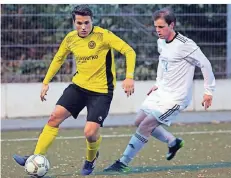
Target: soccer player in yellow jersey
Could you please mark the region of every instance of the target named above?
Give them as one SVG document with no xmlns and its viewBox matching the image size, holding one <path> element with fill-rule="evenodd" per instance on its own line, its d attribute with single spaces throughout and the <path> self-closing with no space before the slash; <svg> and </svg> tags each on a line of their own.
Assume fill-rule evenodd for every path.
<svg viewBox="0 0 231 178">
<path fill-rule="evenodd" d="M 133 78 L 136 58 L 136 55 L 133 49 L 124 41 L 108 30 L 99 27 L 92 24 L 93 13 L 87 5 L 78 5 L 73 9 L 72 14 L 73 20 L 76 30 L 68 33 L 62 42 L 49 68 L 42 85 L 41 95 L 40 96 L 42 101 L 46 100 L 45 96 L 49 88 L 49 83 L 60 68 L 68 54 L 73 53 L 76 59 L 76 72 L 73 77 L 72 82 L 64 91 L 42 132 L 39 137 L 34 153 L 44 155 L 57 136 L 60 124 L 71 115 L 76 118 L 81 110 L 86 106 L 88 111 L 86 124 L 84 129 L 84 133 L 86 138 L 86 160 L 81 172 L 83 176 L 91 174 L 94 168 L 96 160 L 99 154 L 98 150 L 102 139 L 100 135 L 99 130 L 108 114 L 116 82 L 116 76 L 113 49 L 114 49 L 126 56 L 126 78 L 123 82 L 123 88 L 128 97 L 134 92 L 134 82 Z M 13 155 L 13 157 L 18 164 L 24 166 L 28 156 Z"/>
</svg>

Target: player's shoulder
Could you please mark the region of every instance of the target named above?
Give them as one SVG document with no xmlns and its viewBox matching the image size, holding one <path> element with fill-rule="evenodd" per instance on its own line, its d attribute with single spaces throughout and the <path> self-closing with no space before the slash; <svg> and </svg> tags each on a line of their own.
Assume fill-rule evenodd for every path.
<svg viewBox="0 0 231 178">
<path fill-rule="evenodd" d="M 197 49 L 199 48 L 195 42 L 191 39 L 179 33 L 178 33 L 176 37 L 176 41 L 178 44 L 179 49 L 181 50 L 181 54 L 185 56 L 189 55 L 191 53 Z"/>
<path fill-rule="evenodd" d="M 180 44 L 184 46 L 189 46 L 187 45 L 191 46 L 189 45 L 193 46 L 197 46 L 197 44 L 191 39 L 185 36 L 178 32 L 176 33 L 178 33 L 175 39 L 176 39 L 176 41 Z"/>
<path fill-rule="evenodd" d="M 66 38 L 67 37 L 73 36 L 77 34 L 77 31 L 75 30 L 73 30 L 69 32 L 66 34 Z"/>
<path fill-rule="evenodd" d="M 175 38 L 177 42 L 181 43 L 185 43 L 191 40 L 192 39 L 190 39 L 187 37 L 178 32 L 177 33 L 177 34 Z"/>
<path fill-rule="evenodd" d="M 76 30 L 71 30 L 73 31 L 68 32 L 65 37 L 65 38 L 67 41 L 68 42 L 72 41 L 74 38 L 78 37 L 77 32 Z"/>
<path fill-rule="evenodd" d="M 109 30 L 98 26 L 94 26 L 93 32 L 95 33 L 99 33 L 106 34 L 111 32 Z"/>
</svg>

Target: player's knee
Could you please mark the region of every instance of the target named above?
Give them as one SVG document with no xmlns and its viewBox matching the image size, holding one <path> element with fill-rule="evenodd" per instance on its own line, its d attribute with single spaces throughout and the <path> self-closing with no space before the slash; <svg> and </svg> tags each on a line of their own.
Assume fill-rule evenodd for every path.
<svg viewBox="0 0 231 178">
<path fill-rule="evenodd" d="M 139 127 L 140 123 L 146 118 L 146 114 L 141 110 L 141 112 L 140 110 L 136 117 L 135 123 L 134 123 L 136 127 Z"/>
<path fill-rule="evenodd" d="M 138 128 L 138 132 L 145 136 L 149 136 L 151 133 L 153 129 L 154 128 L 150 125 L 142 124 L 140 124 Z"/>
<path fill-rule="evenodd" d="M 148 116 L 148 117 L 143 120 L 140 124 L 138 128 L 138 131 L 142 134 L 147 135 L 145 136 L 149 136 L 153 130 L 154 129 L 159 125 L 159 122 L 153 117 Z"/>
<path fill-rule="evenodd" d="M 57 114 L 53 112 L 50 116 L 49 120 L 48 121 L 48 125 L 52 127 L 60 127 L 58 126 L 62 123 L 62 119 L 59 118 Z"/>
<path fill-rule="evenodd" d="M 139 126 L 141 122 L 140 120 L 136 120 L 134 124 L 136 127 L 140 127 Z"/>
<path fill-rule="evenodd" d="M 89 142 L 93 142 L 97 141 L 97 131 L 89 129 L 85 129 L 84 132 L 84 134 L 86 138 Z"/>
</svg>

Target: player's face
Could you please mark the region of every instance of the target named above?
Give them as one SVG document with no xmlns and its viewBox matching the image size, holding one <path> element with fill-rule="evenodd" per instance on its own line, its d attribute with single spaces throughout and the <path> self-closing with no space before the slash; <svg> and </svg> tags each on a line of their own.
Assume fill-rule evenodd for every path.
<svg viewBox="0 0 231 178">
<path fill-rule="evenodd" d="M 171 25 L 168 25 L 164 19 L 162 18 L 160 18 L 155 21 L 154 22 L 154 26 L 159 37 L 159 38 L 163 39 L 168 40 L 169 37 L 173 29 Z"/>
<path fill-rule="evenodd" d="M 90 16 L 86 16 L 76 15 L 75 17 L 75 21 L 74 23 L 76 27 L 77 32 L 78 30 L 78 35 L 81 37 L 87 37 L 90 33 L 92 30 L 92 20 Z"/>
</svg>

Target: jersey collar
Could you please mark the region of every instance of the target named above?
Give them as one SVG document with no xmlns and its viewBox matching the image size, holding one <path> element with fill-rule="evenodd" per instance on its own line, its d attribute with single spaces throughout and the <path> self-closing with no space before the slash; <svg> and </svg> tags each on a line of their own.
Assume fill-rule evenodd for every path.
<svg viewBox="0 0 231 178">
<path fill-rule="evenodd" d="M 176 38 L 179 33 L 176 31 L 174 32 L 176 33 L 172 40 L 168 41 L 165 41 L 166 43 L 170 43 Z"/>
</svg>

